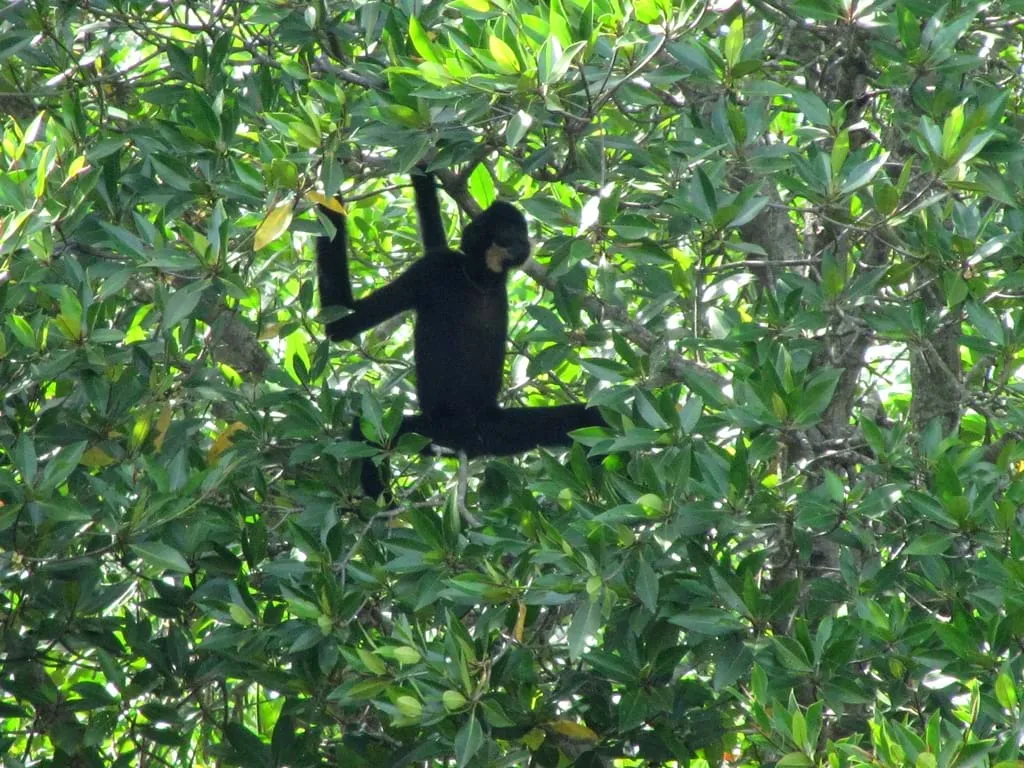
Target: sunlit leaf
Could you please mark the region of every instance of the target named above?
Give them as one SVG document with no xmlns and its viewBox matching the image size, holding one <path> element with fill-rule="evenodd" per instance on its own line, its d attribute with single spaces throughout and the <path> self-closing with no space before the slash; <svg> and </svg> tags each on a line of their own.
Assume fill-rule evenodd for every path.
<svg viewBox="0 0 1024 768">
<path fill-rule="evenodd" d="M 409 35 L 414 47 L 421 57 L 430 62 L 437 63 L 441 61 L 436 52 L 433 44 L 430 40 L 427 32 L 419 20 L 414 16 L 410 16 L 409 21 Z"/>
<path fill-rule="evenodd" d="M 491 54 L 500 70 L 509 74 L 513 74 L 520 71 L 520 65 L 517 56 L 511 47 L 501 39 L 495 35 L 490 35 L 488 42 L 488 47 Z"/>
<path fill-rule="evenodd" d="M 269 211 L 256 231 L 254 239 L 254 249 L 259 250 L 275 240 L 287 230 L 291 223 L 292 215 L 292 206 L 290 202 L 286 201 L 277 205 Z"/>
<path fill-rule="evenodd" d="M 303 197 L 308 201 L 326 207 L 335 212 L 342 214 L 346 213 L 344 205 L 335 197 L 326 195 L 313 191 L 309 191 Z"/>
</svg>

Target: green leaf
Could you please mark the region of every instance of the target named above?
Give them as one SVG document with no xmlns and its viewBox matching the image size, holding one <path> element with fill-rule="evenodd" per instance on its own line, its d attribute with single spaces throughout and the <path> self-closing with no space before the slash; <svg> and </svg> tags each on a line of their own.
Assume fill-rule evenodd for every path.
<svg viewBox="0 0 1024 768">
<path fill-rule="evenodd" d="M 890 623 L 889 616 L 875 600 L 863 597 L 856 598 L 855 605 L 857 615 L 876 628 L 886 632 L 890 630 Z"/>
<path fill-rule="evenodd" d="M 798 709 L 792 713 L 791 730 L 793 741 L 798 748 L 807 752 L 809 747 L 807 740 L 807 725 L 803 714 Z"/>
<path fill-rule="evenodd" d="M 179 165 L 171 158 L 166 156 L 161 158 L 154 157 L 150 160 L 157 175 L 161 181 L 176 190 L 189 193 L 198 182 L 195 176 L 186 175 L 186 170 L 175 166 Z"/>
<path fill-rule="evenodd" d="M 1001 347 L 1006 343 L 1005 329 L 999 319 L 985 306 L 975 301 L 968 301 L 965 306 L 968 317 L 976 330 L 986 339 Z"/>
<path fill-rule="evenodd" d="M 443 63 L 421 22 L 414 16 L 410 16 L 409 23 L 409 35 L 414 48 L 421 57 L 427 61 L 437 64 Z"/>
<path fill-rule="evenodd" d="M 899 203 L 899 191 L 891 184 L 886 180 L 880 180 L 879 184 L 875 187 L 875 193 L 876 202 L 879 212 L 884 215 L 888 215 L 895 211 Z"/>
<path fill-rule="evenodd" d="M 455 755 L 458 768 L 466 766 L 483 745 L 484 741 L 483 731 L 474 709 L 470 713 L 466 722 L 459 730 L 455 737 Z"/>
<path fill-rule="evenodd" d="M 450 712 L 457 712 L 466 706 L 468 700 L 461 693 L 455 690 L 449 689 L 442 694 L 442 703 L 446 710 Z"/>
<path fill-rule="evenodd" d="M 732 587 L 730 583 L 720 574 L 717 568 L 710 568 L 710 574 L 714 586 L 715 592 L 721 601 L 728 607 L 745 618 L 752 619 L 752 615 L 748 607 L 740 596 Z"/>
<path fill-rule="evenodd" d="M 395 700 L 395 705 L 403 717 L 411 721 L 418 721 L 423 716 L 423 706 L 421 702 L 413 696 L 407 695 L 400 695 Z"/>
<path fill-rule="evenodd" d="M 727 226 L 731 228 L 738 228 L 751 221 L 766 207 L 769 202 L 769 198 L 761 196 L 753 196 L 743 201 L 743 203 L 732 215 L 732 219 L 728 221 Z"/>
<path fill-rule="evenodd" d="M 814 768 L 815 763 L 806 754 L 795 752 L 783 755 L 776 764 L 776 768 Z"/>
<path fill-rule="evenodd" d="M 149 541 L 129 544 L 130 549 L 141 558 L 146 565 L 158 571 L 172 571 L 184 573 L 192 573 L 192 568 L 179 551 L 161 542 L 155 541 Z"/>
<path fill-rule="evenodd" d="M 787 637 L 772 637 L 772 646 L 780 663 L 791 672 L 805 673 L 813 671 L 813 666 L 810 661 L 803 646 L 794 639 Z"/>
<path fill-rule="evenodd" d="M 943 554 L 948 550 L 954 539 L 954 535 L 933 533 L 914 537 L 910 542 L 906 549 L 906 554 L 913 556 L 929 556 Z"/>
<path fill-rule="evenodd" d="M 768 705 L 768 685 L 767 676 L 763 668 L 758 664 L 754 664 L 751 676 L 751 689 L 754 695 L 754 700 L 759 704 L 763 706 Z"/>
<path fill-rule="evenodd" d="M 89 149 L 86 155 L 89 163 L 93 165 L 115 153 L 122 149 L 126 144 L 126 139 L 122 137 L 105 139 L 97 142 Z"/>
<path fill-rule="evenodd" d="M 38 468 L 38 459 L 35 444 L 30 434 L 26 431 L 19 435 L 15 441 L 14 452 L 15 463 L 22 477 L 22 482 L 31 486 L 35 481 Z"/>
<path fill-rule="evenodd" d="M 839 177 L 842 168 L 849 153 L 850 147 L 849 132 L 847 129 L 843 129 L 836 138 L 833 144 L 830 160 L 832 173 L 833 177 Z"/>
<path fill-rule="evenodd" d="M 48 461 L 43 473 L 39 486 L 40 493 L 48 493 L 60 487 L 79 464 L 82 457 L 89 444 L 85 441 L 80 441 L 61 448 L 59 453 L 53 458 Z"/>
<path fill-rule="evenodd" d="M 415 664 L 419 663 L 422 659 L 422 654 L 415 648 L 411 646 L 398 646 L 393 648 L 393 656 L 396 661 L 403 666 Z"/>
<path fill-rule="evenodd" d="M 568 630 L 567 636 L 570 655 L 570 659 L 575 662 L 581 658 L 586 649 L 586 643 L 597 631 L 600 625 L 601 615 L 599 596 L 594 596 L 583 601 L 576 610 Z"/>
<path fill-rule="evenodd" d="M 941 144 L 941 155 L 948 160 L 954 159 L 954 152 L 964 124 L 964 113 L 963 104 L 958 105 L 949 112 L 943 124 Z"/>
<path fill-rule="evenodd" d="M 726 61 L 729 68 L 734 69 L 739 62 L 741 58 L 744 45 L 744 19 L 743 14 L 736 14 L 730 25 L 729 30 L 726 36 L 724 46 L 724 52 Z"/>
<path fill-rule="evenodd" d="M 995 694 L 998 702 L 1004 709 L 1012 711 L 1016 709 L 1018 698 L 1016 687 L 1012 677 L 1004 671 L 997 676 L 995 684 Z"/>
<path fill-rule="evenodd" d="M 902 4 L 897 4 L 896 10 L 899 38 L 904 47 L 909 51 L 913 51 L 919 48 L 921 39 L 921 21 L 909 8 Z"/>
<path fill-rule="evenodd" d="M 717 636 L 747 630 L 749 625 L 735 617 L 732 613 L 717 609 L 703 608 L 699 608 L 668 617 L 668 621 L 691 631 L 710 636 Z"/>
<path fill-rule="evenodd" d="M 658 577 L 653 569 L 641 555 L 638 559 L 637 577 L 635 586 L 637 595 L 644 607 L 652 613 L 657 613 L 658 588 Z"/>
<path fill-rule="evenodd" d="M 800 89 L 793 89 L 792 97 L 798 108 L 808 121 L 814 125 L 828 127 L 831 123 L 831 113 L 823 100 L 812 92 Z"/>
<path fill-rule="evenodd" d="M 842 371 L 837 369 L 826 369 L 816 373 L 800 394 L 796 410 L 793 417 L 793 423 L 797 426 L 808 426 L 818 421 L 832 401 L 836 387 L 842 375 Z"/>
<path fill-rule="evenodd" d="M 210 285 L 209 280 L 201 280 L 190 284 L 174 292 L 168 299 L 164 308 L 162 320 L 162 326 L 165 331 L 175 328 L 194 311 L 203 293 Z"/>
<path fill-rule="evenodd" d="M 497 197 L 497 193 L 494 185 L 494 181 L 484 164 L 479 164 L 470 175 L 468 182 L 468 188 L 475 199 L 485 206 L 489 206 Z"/>
<path fill-rule="evenodd" d="M 839 194 L 849 194 L 869 184 L 888 161 L 889 152 L 882 152 L 873 159 L 861 163 L 849 170 L 840 186 Z"/>
<path fill-rule="evenodd" d="M 14 335 L 19 344 L 29 349 L 38 350 L 38 344 L 31 326 L 24 318 L 16 314 L 7 315 L 5 322 Z"/>
<path fill-rule="evenodd" d="M 506 142 L 509 147 L 514 147 L 520 143 L 527 134 L 533 122 L 533 118 L 525 111 L 519 110 L 509 121 L 506 131 Z"/>
<path fill-rule="evenodd" d="M 580 41 L 568 46 L 563 52 L 556 49 L 553 41 L 551 50 L 555 55 L 553 63 L 548 68 L 546 78 L 542 77 L 542 81 L 550 83 L 560 83 L 566 75 L 572 65 L 573 61 L 577 54 L 585 48 L 586 42 Z"/>
<path fill-rule="evenodd" d="M 414 128 L 420 127 L 422 123 L 421 115 L 415 110 L 407 106 L 399 104 L 387 104 L 384 108 L 384 112 L 397 123 L 403 126 Z"/>
<path fill-rule="evenodd" d="M 833 253 L 829 252 L 822 257 L 822 284 L 826 298 L 831 301 L 839 297 L 842 293 L 846 283 L 847 275 L 846 262 L 836 257 Z"/>
</svg>

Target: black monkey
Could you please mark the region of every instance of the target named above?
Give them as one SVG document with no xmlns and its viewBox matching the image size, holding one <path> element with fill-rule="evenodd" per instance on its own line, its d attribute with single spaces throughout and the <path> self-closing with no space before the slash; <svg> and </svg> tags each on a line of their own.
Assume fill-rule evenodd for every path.
<svg viewBox="0 0 1024 768">
<path fill-rule="evenodd" d="M 531 249 L 524 215 L 509 203 L 497 201 L 467 224 L 462 234 L 460 251 L 447 247 L 434 176 L 417 168 L 411 176 L 425 254 L 391 283 L 360 300 L 353 300 L 347 264 L 346 216 L 321 206 L 321 210 L 337 229 L 334 238 L 320 237 L 316 245 L 321 308 L 344 306 L 353 312 L 327 324 L 328 337 L 335 341 L 348 339 L 405 310 L 415 310 L 414 353 L 420 414 L 404 418 L 399 433 L 416 432 L 445 447 L 466 452 L 467 456 L 518 454 L 542 445 L 554 446 L 571 444 L 568 432 L 584 427 L 606 425 L 598 411 L 579 404 L 549 407 L 499 408 L 498 397 L 501 388 L 508 322 L 507 276 L 510 269 L 525 262 Z M 375 497 L 385 490 L 385 482 L 369 460 L 363 464 L 361 477 L 364 491 Z M 363 439 L 357 421 L 352 433 L 355 439 Z"/>
</svg>

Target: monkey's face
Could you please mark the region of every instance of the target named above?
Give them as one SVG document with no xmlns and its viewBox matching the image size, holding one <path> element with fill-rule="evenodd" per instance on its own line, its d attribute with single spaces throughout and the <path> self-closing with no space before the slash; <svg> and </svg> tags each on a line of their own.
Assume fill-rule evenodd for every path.
<svg viewBox="0 0 1024 768">
<path fill-rule="evenodd" d="M 487 267 L 493 272 L 501 273 L 524 263 L 530 254 L 530 242 L 526 220 L 522 213 L 510 204 L 502 202 L 496 202 L 484 212 L 490 241 L 483 253 Z"/>
<path fill-rule="evenodd" d="M 485 250 L 485 259 L 488 269 L 497 273 L 501 273 L 524 263 L 529 255 L 529 242 L 520 245 L 506 246 L 496 241 Z"/>
</svg>

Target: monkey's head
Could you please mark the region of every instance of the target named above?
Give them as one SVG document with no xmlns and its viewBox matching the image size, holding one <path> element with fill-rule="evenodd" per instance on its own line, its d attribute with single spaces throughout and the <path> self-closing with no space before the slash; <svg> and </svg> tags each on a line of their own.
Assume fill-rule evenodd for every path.
<svg viewBox="0 0 1024 768">
<path fill-rule="evenodd" d="M 530 254 L 530 242 L 526 220 L 522 213 L 509 203 L 499 201 L 494 203 L 470 222 L 462 232 L 461 250 L 469 257 L 483 259 L 491 272 L 503 273 L 524 263 Z"/>
</svg>

